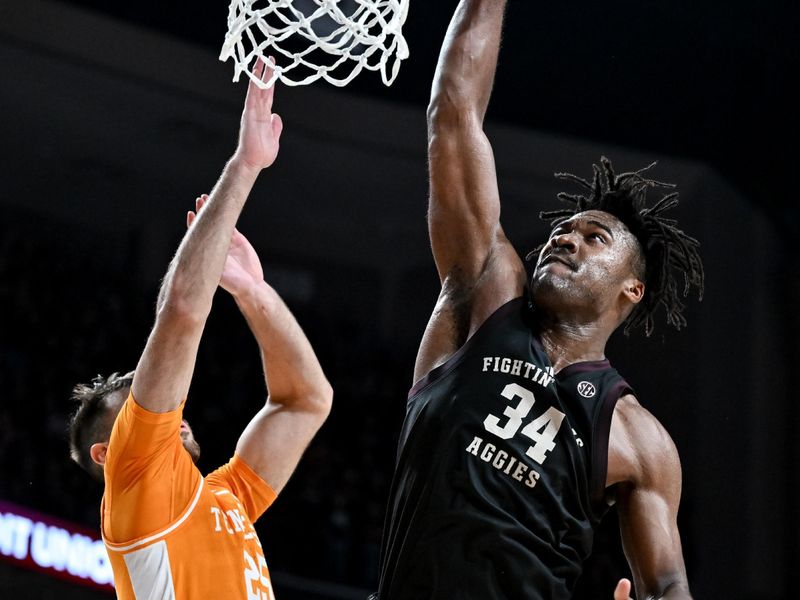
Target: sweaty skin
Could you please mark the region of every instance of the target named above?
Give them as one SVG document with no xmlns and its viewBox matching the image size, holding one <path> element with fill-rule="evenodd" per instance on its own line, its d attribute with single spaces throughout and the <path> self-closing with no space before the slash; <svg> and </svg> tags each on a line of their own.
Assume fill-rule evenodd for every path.
<svg viewBox="0 0 800 600">
<path fill-rule="evenodd" d="M 431 187 L 428 223 L 433 253 L 442 289 L 419 348 L 414 375 L 415 382 L 449 358 L 499 306 L 528 292 L 524 265 L 500 226 L 500 203 L 493 153 L 482 126 L 492 89 L 506 1 L 500 0 L 461 0 L 446 35 L 435 74 L 428 111 L 429 164 Z M 588 211 L 567 220 L 554 230 L 540 255 L 529 289 L 538 312 L 543 344 L 556 372 L 576 361 L 604 359 L 606 342 L 644 295 L 644 287 L 635 270 L 636 241 L 624 225 L 608 212 Z M 691 599 L 676 520 L 681 490 L 681 470 L 675 446 L 661 424 L 629 394 L 618 401 L 612 419 L 609 446 L 607 486 L 616 497 L 623 543 L 639 598 Z M 614 593 L 615 600 L 624 600 L 630 596 L 631 582 L 621 579 Z"/>
</svg>

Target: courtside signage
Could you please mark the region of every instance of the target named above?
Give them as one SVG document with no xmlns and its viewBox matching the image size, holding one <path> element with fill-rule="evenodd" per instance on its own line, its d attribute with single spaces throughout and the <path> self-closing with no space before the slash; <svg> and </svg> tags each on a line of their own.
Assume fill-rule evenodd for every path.
<svg viewBox="0 0 800 600">
<path fill-rule="evenodd" d="M 113 573 L 104 544 L 97 533 L 80 526 L 0 500 L 0 559 L 68 581 L 113 592 Z"/>
</svg>

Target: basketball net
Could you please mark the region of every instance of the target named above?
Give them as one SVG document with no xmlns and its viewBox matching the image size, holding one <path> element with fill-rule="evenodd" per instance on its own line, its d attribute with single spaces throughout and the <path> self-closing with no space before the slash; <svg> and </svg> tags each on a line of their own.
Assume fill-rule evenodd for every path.
<svg viewBox="0 0 800 600">
<path fill-rule="evenodd" d="M 261 88 L 271 87 L 278 78 L 286 85 L 306 85 L 321 78 L 336 86 L 345 86 L 364 69 L 380 72 L 385 85 L 391 85 L 398 73 L 400 64 L 410 54 L 401 30 L 407 16 L 409 0 L 231 0 L 228 17 L 228 32 L 219 57 L 221 61 L 234 60 L 234 81 L 238 81 L 241 74 L 245 73 Z M 251 72 L 258 57 L 272 66 L 269 56 L 275 56 L 274 75 L 264 83 Z"/>
</svg>

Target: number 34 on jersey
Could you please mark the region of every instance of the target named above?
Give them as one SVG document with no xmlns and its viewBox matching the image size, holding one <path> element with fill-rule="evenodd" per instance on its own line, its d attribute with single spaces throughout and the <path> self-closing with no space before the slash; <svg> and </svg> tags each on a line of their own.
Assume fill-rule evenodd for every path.
<svg viewBox="0 0 800 600">
<path fill-rule="evenodd" d="M 545 412 L 525 425 L 524 423 L 535 403 L 535 396 L 531 391 L 515 383 L 511 383 L 505 386 L 500 393 L 510 404 L 503 410 L 503 418 L 490 414 L 484 419 L 483 425 L 486 431 L 504 440 L 512 439 L 518 432 L 533 442 L 526 451 L 526 455 L 539 464 L 543 464 L 547 457 L 547 453 L 555 449 L 555 440 L 566 414 L 550 406 Z M 498 470 L 532 488 L 539 478 L 539 474 L 533 470 L 528 471 L 528 466 L 503 450 L 499 450 L 492 444 L 483 442 L 481 438 L 476 436 L 466 450 L 470 453 L 489 463 Z"/>
</svg>

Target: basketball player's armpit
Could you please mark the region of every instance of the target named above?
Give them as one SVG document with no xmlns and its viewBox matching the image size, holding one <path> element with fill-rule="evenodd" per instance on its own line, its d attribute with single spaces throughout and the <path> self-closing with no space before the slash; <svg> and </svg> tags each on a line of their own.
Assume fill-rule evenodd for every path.
<svg viewBox="0 0 800 600">
<path fill-rule="evenodd" d="M 439 305 L 448 309 L 454 327 L 459 334 L 458 347 L 500 306 L 522 294 L 525 281 L 525 273 L 524 268 L 518 256 L 508 240 L 503 237 L 490 246 L 486 254 L 469 266 L 460 261 L 454 265 L 443 282 Z"/>
<path fill-rule="evenodd" d="M 437 306 L 441 310 L 439 315 L 441 319 L 445 320 L 449 323 L 448 334 L 453 352 L 466 341 L 469 333 L 475 286 L 474 281 L 466 281 L 462 271 L 456 266 L 444 281 Z"/>
<path fill-rule="evenodd" d="M 456 263 L 444 279 L 439 297 L 425 330 L 416 359 L 413 380 L 417 382 L 434 368 L 444 362 L 466 342 L 469 338 L 499 307 L 523 293 L 525 276 L 524 267 L 511 246 L 506 242 L 508 247 L 501 252 L 489 252 L 479 267 L 466 272 Z"/>
</svg>

